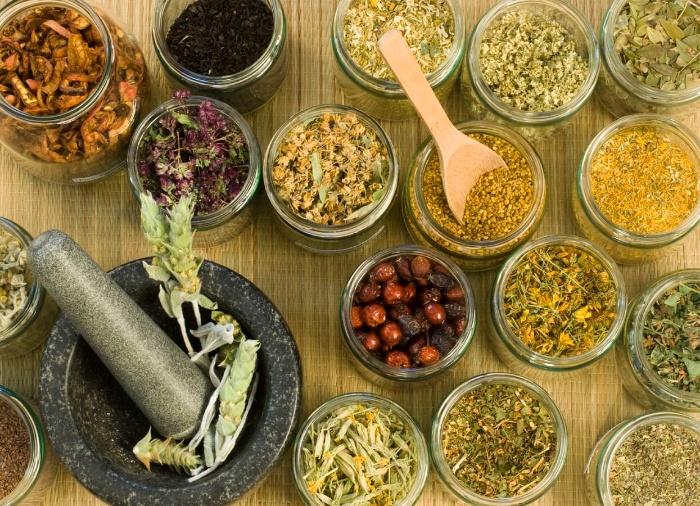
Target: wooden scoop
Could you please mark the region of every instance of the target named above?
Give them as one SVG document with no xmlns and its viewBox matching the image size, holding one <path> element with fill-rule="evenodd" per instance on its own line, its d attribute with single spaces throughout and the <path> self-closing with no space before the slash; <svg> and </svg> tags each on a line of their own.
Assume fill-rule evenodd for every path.
<svg viewBox="0 0 700 506">
<path fill-rule="evenodd" d="M 465 211 L 467 195 L 482 174 L 497 168 L 507 166 L 502 158 L 491 149 L 459 131 L 451 122 L 434 93 L 400 31 L 393 29 L 384 34 L 378 41 L 378 48 L 397 78 L 406 94 L 427 126 L 437 146 L 440 161 L 442 181 L 448 205 L 455 219 L 462 225 Z"/>
</svg>

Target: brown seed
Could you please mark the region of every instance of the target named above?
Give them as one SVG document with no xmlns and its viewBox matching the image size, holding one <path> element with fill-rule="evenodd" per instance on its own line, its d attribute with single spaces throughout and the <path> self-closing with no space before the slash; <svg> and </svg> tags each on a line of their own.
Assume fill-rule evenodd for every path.
<svg viewBox="0 0 700 506">
<path fill-rule="evenodd" d="M 380 303 L 375 302 L 363 307 L 362 312 L 362 319 L 366 325 L 373 328 L 378 326 L 382 324 L 386 321 L 386 312 L 384 306 Z"/>
<path fill-rule="evenodd" d="M 382 299 L 386 305 L 390 305 L 397 304 L 401 303 L 404 295 L 404 288 L 398 281 L 390 280 L 383 284 L 382 289 Z"/>
<path fill-rule="evenodd" d="M 351 324 L 353 329 L 358 329 L 363 326 L 362 311 L 362 306 L 353 306 L 351 310 Z"/>
<path fill-rule="evenodd" d="M 388 281 L 396 275 L 396 270 L 393 264 L 388 262 L 384 262 L 375 266 L 370 273 L 370 277 L 379 282 L 383 283 Z"/>
<path fill-rule="evenodd" d="M 387 348 L 391 348 L 397 345 L 402 341 L 403 335 L 399 326 L 396 322 L 391 321 L 386 323 L 380 328 L 379 332 L 379 336 L 381 341 Z"/>
<path fill-rule="evenodd" d="M 411 365 L 411 361 L 407 353 L 403 351 L 399 350 L 390 350 L 385 356 L 384 361 L 387 365 L 398 368 L 409 368 Z"/>
<path fill-rule="evenodd" d="M 440 353 L 436 347 L 430 346 L 423 346 L 420 350 L 416 357 L 416 361 L 421 364 L 426 366 L 434 364 L 440 359 Z"/>
<path fill-rule="evenodd" d="M 418 255 L 413 258 L 411 262 L 411 270 L 413 274 L 416 278 L 426 278 L 432 269 L 432 262 L 427 258 L 423 256 Z"/>
<path fill-rule="evenodd" d="M 377 300 L 381 294 L 381 285 L 375 282 L 369 281 L 361 286 L 357 293 L 357 301 L 364 304 Z"/>
<path fill-rule="evenodd" d="M 445 309 L 443 305 L 437 302 L 430 302 L 425 305 L 423 309 L 425 317 L 431 325 L 441 325 L 445 321 L 446 317 L 446 313 Z"/>
</svg>

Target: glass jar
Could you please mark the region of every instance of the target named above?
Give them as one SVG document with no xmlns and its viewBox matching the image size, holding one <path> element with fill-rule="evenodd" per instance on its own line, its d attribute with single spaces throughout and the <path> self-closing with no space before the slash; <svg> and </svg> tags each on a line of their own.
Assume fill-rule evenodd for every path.
<svg viewBox="0 0 700 506">
<path fill-rule="evenodd" d="M 317 498 L 309 490 L 310 484 L 306 475 L 307 471 L 305 464 L 306 456 L 304 446 L 312 444 L 309 438 L 309 432 L 313 426 L 323 421 L 332 413 L 340 408 L 357 405 L 361 405 L 369 410 L 378 410 L 385 414 L 393 414 L 404 428 L 401 437 L 405 440 L 408 435 L 415 441 L 415 476 L 409 489 L 404 491 L 402 498 L 390 504 L 397 506 L 408 506 L 416 504 L 422 493 L 427 482 L 430 468 L 428 446 L 420 426 L 412 416 L 401 406 L 388 398 L 372 393 L 348 393 L 330 399 L 315 409 L 303 423 L 295 436 L 292 452 L 292 469 L 295 485 L 303 502 L 307 505 L 314 505 L 321 504 Z"/>
<path fill-rule="evenodd" d="M 194 94 L 208 96 L 227 103 L 242 114 L 247 114 L 261 107 L 272 98 L 282 85 L 287 71 L 287 28 L 284 10 L 279 0 L 261 0 L 271 9 L 274 26 L 271 41 L 259 59 L 251 66 L 235 74 L 220 76 L 205 75 L 194 72 L 179 63 L 168 47 L 166 38 L 172 24 L 185 9 L 197 0 L 158 0 L 155 7 L 152 37 L 156 54 L 164 70 L 167 82 L 172 90 L 187 89 Z"/>
<path fill-rule="evenodd" d="M 334 75 L 345 96 L 353 106 L 376 118 L 388 120 L 403 120 L 417 117 L 416 111 L 397 81 L 377 78 L 362 69 L 351 56 L 344 42 L 343 29 L 347 11 L 356 0 L 340 0 L 335 12 L 332 28 L 332 44 L 334 55 Z M 451 9 L 454 22 L 454 37 L 447 58 L 436 70 L 425 76 L 440 102 L 444 103 L 457 81 L 459 68 L 464 52 L 465 31 L 464 20 L 459 1 L 455 0 L 445 0 Z"/>
<path fill-rule="evenodd" d="M 216 211 L 206 214 L 193 215 L 192 228 L 196 233 L 194 237 L 194 247 L 208 247 L 217 245 L 232 239 L 238 235 L 254 221 L 256 202 L 254 196 L 259 183 L 262 164 L 262 157 L 258 142 L 250 127 L 243 117 L 229 105 L 215 99 L 197 96 L 191 96 L 183 101 L 172 99 L 162 104 L 148 115 L 139 125 L 131 140 L 128 153 L 128 164 L 129 182 L 134 196 L 138 203 L 144 188 L 139 176 L 138 165 L 141 145 L 146 134 L 159 120 L 175 112 L 197 108 L 205 102 L 211 103 L 213 109 L 226 118 L 227 122 L 239 128 L 248 150 L 249 170 L 248 175 L 238 195 L 229 203 Z"/>
<path fill-rule="evenodd" d="M 518 506 L 532 503 L 551 490 L 563 470 L 568 451 L 568 432 L 563 416 L 554 401 L 544 389 L 535 383 L 523 377 L 505 373 L 490 373 L 477 376 L 465 381 L 452 390 L 440 405 L 433 419 L 430 436 L 430 454 L 434 467 L 443 486 L 458 500 L 474 506 Z M 540 482 L 522 495 L 511 497 L 488 497 L 476 493 L 455 476 L 443 453 L 443 431 L 449 413 L 459 400 L 473 391 L 489 385 L 505 385 L 522 389 L 539 401 L 552 416 L 556 435 L 556 447 L 549 472 L 544 476 Z"/>
<path fill-rule="evenodd" d="M 649 355 L 644 348 L 646 319 L 655 302 L 666 292 L 681 285 L 692 283 L 700 283 L 700 269 L 685 269 L 672 272 L 658 279 L 631 301 L 628 307 L 624 331 L 615 348 L 615 355 L 618 371 L 625 387 L 636 400 L 646 407 L 652 409 L 666 409 L 675 411 L 700 412 L 700 392 L 684 391 L 663 380 L 652 365 Z"/>
<path fill-rule="evenodd" d="M 27 468 L 17 486 L 6 497 L 0 497 L 0 501 L 4 506 L 27 505 L 38 505 L 52 486 L 58 469 L 58 459 L 49 444 L 48 440 L 45 436 L 43 425 L 35 409 L 26 401 L 10 390 L 0 386 L 0 412 L 9 412 L 18 416 L 27 432 L 29 444 Z"/>
<path fill-rule="evenodd" d="M 533 189 L 532 204 L 520 224 L 511 232 L 500 238 L 484 241 L 470 241 L 456 236 L 446 229 L 435 219 L 426 202 L 424 190 L 424 177 L 429 160 L 436 154 L 435 144 L 432 139 L 426 140 L 418 149 L 412 160 L 405 182 L 402 206 L 404 223 L 411 237 L 416 243 L 435 249 L 448 256 L 463 269 L 469 271 L 476 271 L 494 268 L 501 264 L 510 252 L 530 238 L 536 230 L 543 216 L 546 198 L 546 182 L 542 163 L 535 149 L 520 135 L 508 127 L 495 123 L 484 121 L 473 121 L 456 124 L 457 128 L 465 134 L 484 134 L 500 138 L 513 146 L 522 154 L 532 171 Z"/>
<path fill-rule="evenodd" d="M 596 97 L 613 116 L 617 117 L 637 113 L 656 113 L 679 119 L 692 115 L 697 110 L 694 103 L 700 96 L 700 85 L 683 90 L 664 91 L 646 84 L 636 79 L 621 60 L 615 47 L 615 27 L 620 12 L 629 4 L 629 0 L 612 0 L 603 18 L 600 29 L 600 39 L 601 55 L 603 63 L 596 88 Z"/>
<path fill-rule="evenodd" d="M 340 321 L 344 342 L 351 358 L 358 371 L 373 383 L 387 387 L 401 387 L 410 382 L 412 388 L 434 384 L 438 378 L 444 379 L 448 371 L 463 357 L 472 341 L 476 327 L 476 304 L 470 283 L 458 266 L 442 254 L 421 246 L 410 245 L 389 248 L 378 252 L 365 260 L 356 268 L 343 289 L 340 300 Z M 406 369 L 387 364 L 364 346 L 353 325 L 352 308 L 356 303 L 356 295 L 362 283 L 370 274 L 377 265 L 384 263 L 395 263 L 399 258 L 421 256 L 429 259 L 432 263 L 447 272 L 461 289 L 458 303 L 463 304 L 465 309 L 463 330 L 451 337 L 453 347 L 436 362 L 429 365 L 418 366 L 416 363 Z M 432 340 L 434 333 L 426 334 L 426 345 L 437 345 Z M 410 349 L 410 345 L 401 344 L 392 349 Z M 407 277 L 399 273 L 403 282 L 410 285 L 410 281 L 404 281 Z M 443 303 L 448 300 L 446 295 L 442 293 Z M 394 321 L 391 316 L 387 316 L 387 322 Z M 448 318 L 448 322 L 454 326 L 455 322 Z M 411 302 L 403 304 L 410 308 Z M 388 304 L 385 312 L 390 313 Z"/>
<path fill-rule="evenodd" d="M 18 160 L 21 167 L 34 176 L 52 182 L 67 184 L 90 183 L 113 175 L 124 167 L 129 140 L 142 111 L 148 92 L 148 78 L 143 54 L 134 38 L 101 7 L 95 9 L 82 0 L 16 0 L 0 8 L 0 27 L 5 27 L 13 21 L 31 15 L 34 10 L 44 7 L 58 7 L 78 12 L 90 22 L 103 42 L 104 65 L 99 79 L 85 100 L 61 113 L 42 116 L 21 111 L 0 98 L 0 141 Z"/>
<path fill-rule="evenodd" d="M 487 119 L 506 124 L 517 131 L 529 140 L 540 140 L 548 137 L 563 129 L 582 108 L 593 93 L 599 73 L 600 59 L 598 44 L 594 30 L 584 15 L 566 1 L 560 0 L 503 0 L 493 7 L 479 20 L 469 40 L 460 80 L 468 115 L 473 119 Z M 487 83 L 481 68 L 480 50 L 484 36 L 491 26 L 508 14 L 522 11 L 534 13 L 555 20 L 567 30 L 575 40 L 578 52 L 588 65 L 588 74 L 575 95 L 566 103 L 556 108 L 545 111 L 527 111 L 506 103 L 493 92 Z"/>
<path fill-rule="evenodd" d="M 601 358 L 611 349 L 623 328 L 627 298 L 623 276 L 616 264 L 601 248 L 585 239 L 573 236 L 561 236 L 556 235 L 542 237 L 527 244 L 513 253 L 500 269 L 494 281 L 490 301 L 490 330 L 488 334 L 491 345 L 501 360 L 516 373 L 530 376 L 545 377 L 554 380 L 561 379 L 592 364 Z M 504 299 L 508 281 L 511 274 L 521 261 L 527 258 L 529 254 L 539 247 L 563 246 L 587 254 L 601 265 L 615 289 L 615 306 L 613 319 L 606 334 L 587 351 L 579 354 L 565 357 L 547 355 L 539 353 L 527 346 L 508 324 L 504 304 Z"/>
<path fill-rule="evenodd" d="M 58 318 L 60 311 L 58 307 L 43 287 L 32 276 L 29 270 L 25 275 L 28 286 L 27 297 L 20 310 L 4 329 L 0 328 L 0 359 L 14 357 L 30 352 L 45 341 Z M 0 217 L 0 228 L 14 236 L 20 242 L 21 248 L 26 252 L 33 238 L 21 227 L 10 220 Z"/>
<path fill-rule="evenodd" d="M 672 251 L 676 243 L 694 229 L 700 220 L 700 198 L 689 216 L 676 227 L 665 232 L 650 234 L 635 233 L 615 225 L 599 208 L 593 196 L 590 184 L 591 166 L 600 149 L 612 138 L 626 130 L 638 127 L 651 127 L 677 144 L 690 156 L 700 176 L 700 141 L 691 130 L 673 119 L 653 114 L 640 114 L 620 118 L 598 133 L 588 146 L 581 159 L 575 180 L 576 189 L 572 193 L 572 208 L 577 225 L 584 236 L 598 244 L 619 263 L 632 263 L 657 259 Z"/>
<path fill-rule="evenodd" d="M 651 425 L 664 424 L 670 424 L 678 426 L 700 437 L 700 421 L 681 414 L 669 412 L 658 411 L 641 415 L 622 422 L 611 429 L 598 441 L 588 457 L 584 470 L 584 481 L 586 496 L 591 506 L 612 506 L 619 503 L 613 497 L 610 488 L 609 478 L 612 464 L 620 447 L 628 437 L 638 430 Z M 659 498 L 662 502 L 652 501 L 644 504 L 661 504 L 665 498 Z M 668 502 L 665 504 L 681 504 L 674 502 Z"/>
<path fill-rule="evenodd" d="M 284 235 L 298 246 L 315 253 L 342 253 L 355 249 L 377 237 L 385 228 L 385 219 L 391 208 L 396 197 L 399 174 L 398 161 L 394 146 L 381 126 L 368 115 L 357 109 L 337 104 L 315 106 L 298 112 L 279 128 L 271 140 L 264 156 L 263 180 L 266 193 L 273 208 L 276 223 Z M 348 114 L 357 116 L 358 121 L 375 134 L 378 141 L 386 149 L 387 175 L 384 184 L 385 191 L 369 212 L 350 222 L 334 225 L 320 224 L 304 218 L 295 213 L 279 196 L 274 184 L 272 175 L 280 148 L 286 135 L 295 129 L 308 125 L 327 114 L 334 115 Z"/>
</svg>

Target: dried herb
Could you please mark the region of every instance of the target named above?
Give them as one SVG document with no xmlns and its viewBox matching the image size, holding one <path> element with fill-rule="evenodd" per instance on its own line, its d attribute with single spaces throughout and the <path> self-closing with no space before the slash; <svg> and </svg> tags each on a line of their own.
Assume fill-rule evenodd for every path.
<svg viewBox="0 0 700 506">
<path fill-rule="evenodd" d="M 323 419 L 309 427 L 303 448 L 303 476 L 309 491 L 320 504 L 366 504 L 389 505 L 398 503 L 412 487 L 417 475 L 416 442 L 401 420 L 391 411 L 359 405 L 351 405 L 333 410 Z"/>
<path fill-rule="evenodd" d="M 26 303 L 28 296 L 27 285 L 31 283 L 27 253 L 26 249 L 18 238 L 4 228 L 0 226 L 0 331 L 6 330 Z"/>
<path fill-rule="evenodd" d="M 246 141 L 238 126 L 215 108 L 209 100 L 203 100 L 199 106 L 187 105 L 188 92 L 180 91 L 173 94 L 181 106 L 159 118 L 144 136 L 138 148 L 137 165 L 139 180 L 144 190 L 151 193 L 159 204 L 165 207 L 171 207 L 182 198 L 190 196 L 195 200 L 195 215 L 204 215 L 216 212 L 234 200 L 240 192 L 249 174 L 249 153 Z"/>
<path fill-rule="evenodd" d="M 351 57 L 360 68 L 377 78 L 396 81 L 394 74 L 386 64 L 377 47 L 377 42 L 384 33 L 395 28 L 400 30 L 425 74 L 433 72 L 441 66 L 449 55 L 454 38 L 455 27 L 452 11 L 446 0 L 355 0 L 350 4 L 343 21 L 343 41 Z"/>
<path fill-rule="evenodd" d="M 683 391 L 700 393 L 700 285 L 694 283 L 678 285 L 666 291 L 654 301 L 644 319 L 644 337 L 643 346 L 653 370 L 668 384 Z"/>
<path fill-rule="evenodd" d="M 15 410 L 4 401 L 0 400 L 0 501 L 14 491 L 23 477 L 29 464 L 30 452 L 30 437 L 26 426 Z"/>
<path fill-rule="evenodd" d="M 540 354 L 555 357 L 566 357 L 579 355 L 588 351 L 601 342 L 608 333 L 616 314 L 617 291 L 609 273 L 601 263 L 589 253 L 572 246 L 546 245 L 533 249 L 514 265 L 505 285 L 503 307 L 507 324 L 515 334 L 527 347 Z"/>
<path fill-rule="evenodd" d="M 263 0 L 197 0 L 186 7 L 175 20 L 169 29 L 166 38 L 167 47 L 180 64 L 193 72 L 209 76 L 224 76 L 238 73 L 254 64 L 262 55 L 272 40 L 274 25 L 273 15 L 268 5 Z"/>
<path fill-rule="evenodd" d="M 442 449 L 446 462 L 460 482 L 475 493 L 485 497 L 502 498 L 519 496 L 531 490 L 549 473 L 556 451 L 556 426 L 552 415 L 544 404 L 524 388 L 500 384 L 487 384 L 469 391 L 454 404 L 446 416 L 442 430 Z"/>
<path fill-rule="evenodd" d="M 328 225 L 338 225 L 354 221 L 366 215 L 378 204 L 385 192 L 389 167 L 387 147 L 378 139 L 377 133 L 362 122 L 352 113 L 325 113 L 309 121 L 292 126 L 281 141 L 272 171 L 272 180 L 279 198 L 297 215 L 311 222 Z"/>
<path fill-rule="evenodd" d="M 622 7 L 617 17 L 613 34 L 615 48 L 621 61 L 634 78 L 647 85 L 665 91 L 671 91 L 690 89 L 700 84 L 700 9 L 696 3 L 689 0 L 631 0 Z"/>
<path fill-rule="evenodd" d="M 618 132 L 602 146 L 591 162 L 589 182 L 593 198 L 602 213 L 617 226 L 638 234 L 656 234 L 668 231 L 680 225 L 690 214 L 697 204 L 699 196 L 698 187 L 698 169 L 689 153 L 679 144 L 653 127 L 639 126 Z"/>
<path fill-rule="evenodd" d="M 526 111 L 549 111 L 563 106 L 574 98 L 586 79 L 589 71 L 588 61 L 579 52 L 574 36 L 556 20 L 542 14 L 525 10 L 520 10 L 507 13 L 490 24 L 484 33 L 479 49 L 479 66 L 485 82 L 494 94 L 507 105 Z"/>
<path fill-rule="evenodd" d="M 683 427 L 672 424 L 661 423 L 644 426 L 634 431 L 620 444 L 612 459 L 608 478 L 610 490 L 614 504 L 619 506 L 656 505 L 699 505 L 697 475 L 700 465 L 700 434 Z"/>
</svg>

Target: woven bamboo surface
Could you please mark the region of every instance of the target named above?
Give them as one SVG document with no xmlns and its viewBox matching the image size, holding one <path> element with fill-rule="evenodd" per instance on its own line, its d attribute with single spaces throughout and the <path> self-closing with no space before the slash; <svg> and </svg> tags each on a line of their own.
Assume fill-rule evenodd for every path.
<svg viewBox="0 0 700 506">
<path fill-rule="evenodd" d="M 201 251 L 206 258 L 236 270 L 256 284 L 272 299 L 293 331 L 303 362 L 303 417 L 333 395 L 365 390 L 382 394 L 400 403 L 420 421 L 426 434 L 439 403 L 454 385 L 479 373 L 507 370 L 488 346 L 485 319 L 490 288 L 495 272 L 468 274 L 478 302 L 478 330 L 469 350 L 455 369 L 454 376 L 438 386 L 415 390 L 409 386 L 398 390 L 383 389 L 365 380 L 346 359 L 337 313 L 340 291 L 356 265 L 370 254 L 384 248 L 410 242 L 398 205 L 394 206 L 383 234 L 377 240 L 351 253 L 323 257 L 306 252 L 284 239 L 272 224 L 272 210 L 262 191 L 258 193 L 261 211 L 252 227 L 227 244 Z M 0 214 L 24 226 L 33 236 L 53 227 L 69 233 L 105 270 L 150 253 L 140 231 L 137 206 L 129 188 L 125 173 L 89 186 L 63 187 L 45 183 L 26 174 L 4 150 L 0 150 Z M 287 16 L 290 66 L 285 83 L 271 102 L 247 117 L 263 149 L 281 123 L 298 110 L 321 103 L 344 103 L 344 97 L 332 77 L 330 25 L 337 1 L 325 0 L 281 0 Z M 584 503 L 582 473 L 587 455 L 596 441 L 614 424 L 644 411 L 620 384 L 612 352 L 573 380 L 539 381 L 561 408 L 570 431 L 570 452 L 562 477 L 539 505 L 576 505 Z M 586 144 L 613 119 L 592 99 L 578 115 L 573 126 L 562 135 L 535 144 L 544 162 L 550 192 L 546 213 L 536 236 L 558 233 L 576 233 L 569 203 L 575 169 Z M 155 83 L 156 104 L 168 96 L 163 74 L 157 61 L 150 36 L 153 0 L 102 0 L 139 39 Z M 621 268 L 631 297 L 661 274 L 684 267 L 699 267 L 700 231 L 694 231 L 672 255 L 655 262 Z M 301 504 L 293 483 L 288 455 L 261 486 L 238 503 L 242 505 Z M 32 398 L 37 396 L 41 348 L 20 358 L 0 360 L 0 384 Z M 397 149 L 403 174 L 417 146 L 428 136 L 427 129 L 417 120 L 383 123 Z M 102 504 L 62 467 L 44 504 L 68 506 Z M 433 474 L 419 503 L 425 506 L 453 504 L 444 492 Z M 572 0 L 597 28 L 608 3 L 603 0 Z M 461 0 L 469 29 L 496 0 Z M 467 119 L 457 89 L 447 105 L 452 121 Z M 696 117 L 685 122 L 700 132 Z"/>
</svg>

